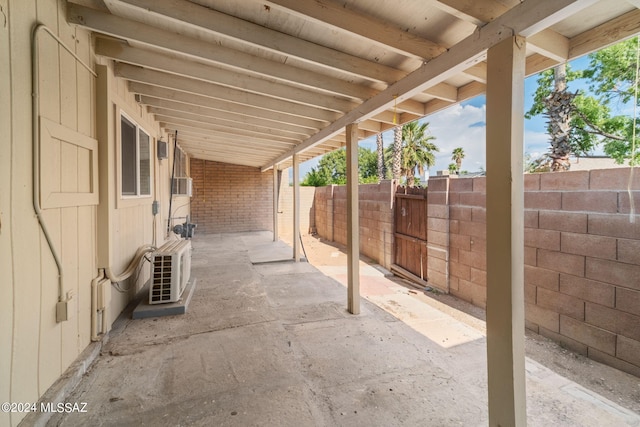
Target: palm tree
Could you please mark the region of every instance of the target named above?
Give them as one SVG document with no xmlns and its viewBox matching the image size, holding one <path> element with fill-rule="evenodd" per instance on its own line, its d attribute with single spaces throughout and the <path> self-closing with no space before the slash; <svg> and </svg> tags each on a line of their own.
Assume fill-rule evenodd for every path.
<svg viewBox="0 0 640 427">
<path fill-rule="evenodd" d="M 402 172 L 401 168 L 402 164 L 402 152 L 403 130 L 403 126 L 398 125 L 394 130 L 393 156 L 392 165 L 392 179 L 399 180 Z"/>
<path fill-rule="evenodd" d="M 406 183 L 408 187 L 413 187 L 417 171 L 420 175 L 424 174 L 425 168 L 429 168 L 435 164 L 435 157 L 433 153 L 439 151 L 437 146 L 431 142 L 435 137 L 431 135 L 426 135 L 429 123 L 419 123 L 417 121 L 406 124 L 402 128 L 403 147 L 402 149 L 402 169 L 403 173 L 406 177 Z"/>
<path fill-rule="evenodd" d="M 570 135 L 571 131 L 571 124 L 572 102 L 576 95 L 567 91 L 567 69 L 565 64 L 558 65 L 554 69 L 554 88 L 550 95 L 543 101 L 547 110 L 546 114 L 549 119 L 548 124 L 548 129 L 550 134 L 551 156 L 551 171 L 562 171 L 569 170 L 570 166 L 569 157 L 571 153 Z"/>
<path fill-rule="evenodd" d="M 459 174 L 461 170 L 462 159 L 464 159 L 465 155 L 464 151 L 462 147 L 458 147 L 453 150 L 451 160 L 455 161 L 456 167 L 456 173 Z"/>
<path fill-rule="evenodd" d="M 379 182 L 385 179 L 385 168 L 384 151 L 384 147 L 382 133 L 379 133 L 376 138 L 377 150 L 377 168 Z"/>
</svg>

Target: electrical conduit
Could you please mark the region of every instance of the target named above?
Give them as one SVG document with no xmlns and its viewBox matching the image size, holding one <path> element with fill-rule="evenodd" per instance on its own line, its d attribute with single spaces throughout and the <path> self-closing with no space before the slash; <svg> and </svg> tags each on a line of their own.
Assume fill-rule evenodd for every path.
<svg viewBox="0 0 640 427">
<path fill-rule="evenodd" d="M 43 217 L 39 199 L 40 193 L 40 145 L 39 122 L 40 111 L 39 108 L 39 92 L 38 37 L 41 32 L 45 32 L 51 36 L 56 42 L 68 52 L 85 68 L 96 78 L 97 74 L 73 52 L 70 48 L 66 46 L 62 40 L 43 24 L 37 24 L 32 33 L 31 55 L 32 57 L 32 153 L 33 207 L 41 229 L 44 235 L 56 265 L 58 272 L 58 301 L 63 301 L 64 297 L 63 274 L 63 268 L 59 255 L 57 253 Z"/>
</svg>

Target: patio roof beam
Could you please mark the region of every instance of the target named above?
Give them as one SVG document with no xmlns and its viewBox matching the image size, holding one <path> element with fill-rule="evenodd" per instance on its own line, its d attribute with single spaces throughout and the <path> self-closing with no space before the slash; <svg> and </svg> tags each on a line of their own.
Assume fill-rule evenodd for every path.
<svg viewBox="0 0 640 427">
<path fill-rule="evenodd" d="M 484 0 L 481 2 L 471 2 L 464 0 L 438 0 L 438 4 L 444 6 L 444 9 L 450 12 L 454 10 L 458 12 L 456 16 L 481 27 L 487 23 L 492 21 L 509 10 L 507 6 L 496 0 Z M 544 29 L 528 39 L 527 44 L 530 49 L 535 52 L 546 56 L 562 63 L 568 59 L 569 39 L 550 29 Z"/>
<path fill-rule="evenodd" d="M 297 116 L 286 113 L 269 110 L 247 105 L 238 104 L 234 102 L 213 98 L 186 92 L 172 90 L 170 89 L 137 82 L 129 82 L 129 90 L 134 93 L 177 102 L 186 104 L 195 105 L 240 116 L 253 118 L 255 117 L 274 122 L 278 124 L 289 124 L 306 128 L 315 131 L 319 130 L 326 125 L 326 121 L 310 119 Z"/>
<path fill-rule="evenodd" d="M 236 133 L 227 132 L 223 130 L 219 130 L 207 129 L 189 122 L 183 122 L 170 118 L 161 118 L 160 123 L 162 127 L 169 127 L 175 130 L 180 130 L 187 131 L 205 136 L 214 137 L 219 136 L 223 138 L 227 138 L 232 141 L 242 141 L 256 143 L 258 144 L 265 143 L 288 147 L 295 145 L 293 141 L 286 140 L 282 141 L 274 138 L 264 137 L 259 137 L 255 135 L 240 135 Z"/>
<path fill-rule="evenodd" d="M 149 50 L 131 47 L 124 43 L 98 38 L 96 42 L 96 54 L 116 60 L 120 62 L 142 67 L 171 75 L 181 76 L 235 89 L 246 90 L 253 93 L 311 106 L 318 105 L 337 111 L 341 111 L 353 108 L 360 103 L 341 98 L 305 89 L 273 82 L 246 74 L 242 74 L 221 68 L 167 55 L 160 56 L 155 52 Z"/>
<path fill-rule="evenodd" d="M 186 126 L 199 129 L 214 134 L 224 134 L 232 136 L 239 139 L 245 138 L 252 138 L 256 140 L 262 140 L 282 143 L 290 145 L 294 145 L 299 139 L 288 136 L 277 135 L 275 131 L 268 132 L 264 131 L 258 131 L 254 129 L 241 129 L 223 126 L 171 116 L 167 116 L 159 114 L 155 116 L 156 120 L 160 122 Z"/>
<path fill-rule="evenodd" d="M 259 164 L 258 161 L 254 161 L 248 160 L 244 158 L 238 158 L 238 156 L 211 155 L 206 153 L 197 151 L 187 153 L 192 157 L 198 159 L 228 164 L 245 166 L 250 167 L 258 167 Z"/>
<path fill-rule="evenodd" d="M 189 37 L 170 30 L 158 28 L 72 3 L 67 3 L 68 22 L 99 33 L 133 41 L 167 51 L 209 62 L 242 73 L 249 73 L 322 92 L 353 97 L 364 100 L 370 97 L 375 93 L 373 89 L 344 80 L 303 69 L 290 65 L 262 58 L 202 40 Z"/>
<path fill-rule="evenodd" d="M 243 20 L 185 0 L 103 0 L 113 14 L 136 20 L 136 17 L 148 15 L 151 11 L 155 20 L 173 25 L 177 22 L 191 28 L 265 50 L 275 54 L 293 57 L 299 60 L 348 74 L 354 77 L 367 79 L 375 82 L 390 83 L 401 79 L 406 73 L 391 67 L 326 47 L 280 32 Z"/>
<path fill-rule="evenodd" d="M 240 90 L 198 80 L 121 63 L 117 63 L 115 67 L 116 76 L 132 81 L 165 87 L 219 99 L 223 99 L 242 104 L 252 105 L 267 109 L 286 112 L 304 117 L 322 120 L 330 120 L 344 111 L 339 108 L 347 110 L 357 105 L 353 103 L 335 101 L 324 105 L 320 102 L 317 107 L 309 105 L 304 105 L 289 101 L 258 94 L 245 92 Z"/>
<path fill-rule="evenodd" d="M 216 155 L 220 159 L 225 159 L 230 161 L 237 160 L 252 162 L 255 167 L 255 162 L 259 162 L 265 157 L 263 156 L 257 155 L 240 151 L 227 151 L 223 149 L 212 149 L 191 144 L 180 145 L 186 152 L 194 157 L 205 154 L 211 157 Z"/>
<path fill-rule="evenodd" d="M 607 46 L 638 34 L 638 30 L 640 27 L 640 10 L 636 9 L 614 19 L 591 30 L 583 33 L 574 37 L 570 40 L 569 55 L 572 59 L 592 52 Z"/>
<path fill-rule="evenodd" d="M 290 151 L 274 159 L 261 169 L 269 169 L 273 163 L 279 163 L 293 155 L 320 143 L 338 133 L 349 124 L 361 121 L 390 108 L 397 101 L 401 101 L 425 90 L 468 68 L 486 54 L 486 50 L 513 34 L 532 35 L 557 22 L 581 9 L 593 4 L 597 0 L 526 0 L 495 19 L 450 49 L 367 101 L 354 110 L 344 115 Z M 505 31 L 506 27 L 511 31 Z"/>
<path fill-rule="evenodd" d="M 446 48 L 436 43 L 413 34 L 382 20 L 355 11 L 329 0 L 319 0 L 312 2 L 302 2 L 298 0 L 266 0 L 266 4 L 281 8 L 306 19 L 310 19 L 361 36 L 367 40 L 374 41 L 384 46 L 391 48 L 399 54 L 412 56 L 418 59 L 429 60 L 444 52 Z"/>
<path fill-rule="evenodd" d="M 172 117 L 176 119 L 188 120 L 194 122 L 209 125 L 215 125 L 223 129 L 227 129 L 231 131 L 239 129 L 238 124 L 234 122 L 229 122 L 225 120 L 219 119 L 214 120 L 213 118 L 192 113 L 173 110 L 149 106 L 147 109 L 148 112 L 159 117 Z M 259 126 L 254 124 L 245 124 L 240 129 L 243 131 L 259 134 L 265 134 L 283 137 L 298 141 L 305 135 L 282 130 L 276 126 L 270 127 Z"/>
<path fill-rule="evenodd" d="M 214 152 L 222 154 L 226 152 L 235 155 L 246 155 L 248 158 L 259 159 L 267 157 L 272 153 L 277 150 L 272 147 L 259 145 L 260 144 L 239 144 L 233 145 L 233 142 L 223 141 L 217 141 L 213 143 L 209 141 L 203 141 L 197 137 L 183 136 L 180 146 L 184 148 L 188 147 L 202 149 L 210 152 Z"/>
<path fill-rule="evenodd" d="M 243 126 L 251 124 L 262 126 L 266 128 L 278 129 L 303 136 L 308 137 L 313 133 L 313 130 L 304 127 L 257 118 L 250 119 L 246 116 L 228 113 L 223 111 L 201 106 L 145 96 L 139 96 L 139 103 L 148 107 L 173 111 L 178 112 L 188 113 L 209 118 L 215 120 L 221 120 L 235 124 L 235 126 Z"/>
</svg>

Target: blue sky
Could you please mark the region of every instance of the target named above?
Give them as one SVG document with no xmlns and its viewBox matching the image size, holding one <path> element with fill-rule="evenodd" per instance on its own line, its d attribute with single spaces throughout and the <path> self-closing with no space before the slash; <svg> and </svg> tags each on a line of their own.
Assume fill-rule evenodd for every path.
<svg viewBox="0 0 640 427">
<path fill-rule="evenodd" d="M 484 94 L 421 119 L 429 123 L 429 132 L 436 138 L 433 142 L 441 149 L 436 155 L 436 165 L 429 170 L 434 176 L 438 170 L 446 170 L 451 162 L 452 150 L 458 147 L 464 148 L 465 156 L 462 165 L 463 170 L 471 172 L 486 168 L 485 143 L 485 122 L 486 102 Z M 548 138 L 546 134 L 545 117 L 539 116 L 529 120 L 525 120 L 524 151 L 535 158 L 547 151 L 548 147 Z M 525 112 L 531 107 L 535 90 L 537 86 L 537 76 L 531 76 L 525 80 Z M 317 165 L 319 157 L 304 163 L 300 165 L 301 179 L 313 167 Z M 573 69 L 584 69 L 588 64 L 588 57 L 584 57 L 569 63 Z M 375 150 L 376 146 L 375 137 L 360 141 L 360 146 Z M 382 133 L 385 147 L 393 143 L 393 130 Z M 568 83 L 571 91 L 586 88 L 585 82 L 576 81 Z"/>
</svg>

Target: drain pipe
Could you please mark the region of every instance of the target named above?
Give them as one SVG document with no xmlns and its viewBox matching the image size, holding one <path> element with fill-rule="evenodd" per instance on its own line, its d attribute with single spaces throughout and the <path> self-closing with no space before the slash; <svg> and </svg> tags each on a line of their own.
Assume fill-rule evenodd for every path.
<svg viewBox="0 0 640 427">
<path fill-rule="evenodd" d="M 40 191 L 40 158 L 39 109 L 39 95 L 38 36 L 41 31 L 43 31 L 50 35 L 57 43 L 67 51 L 85 68 L 95 77 L 98 75 L 86 64 L 71 49 L 66 46 L 62 40 L 43 24 L 37 24 L 32 33 L 32 42 L 31 46 L 32 66 L 32 157 L 33 203 L 33 207 L 41 229 L 48 244 L 51 253 L 54 259 L 58 272 L 58 302 L 64 301 L 63 268 L 60 258 L 57 253 L 43 217 L 39 199 Z"/>
</svg>

